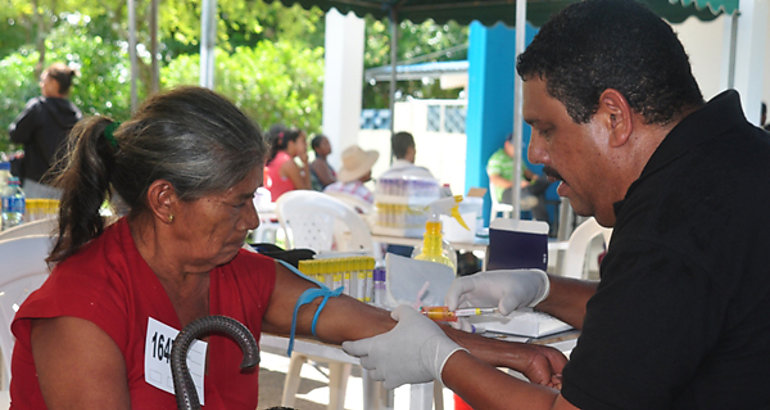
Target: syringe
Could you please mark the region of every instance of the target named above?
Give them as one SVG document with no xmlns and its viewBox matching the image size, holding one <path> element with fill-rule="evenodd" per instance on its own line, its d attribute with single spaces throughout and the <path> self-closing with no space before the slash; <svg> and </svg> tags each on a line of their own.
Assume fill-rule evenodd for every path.
<svg viewBox="0 0 770 410">
<path fill-rule="evenodd" d="M 497 312 L 497 308 L 481 308 L 477 307 L 456 309 L 455 311 L 450 311 L 447 306 L 424 306 L 420 308 L 421 313 L 430 319 L 436 321 L 454 322 L 459 317 L 463 317 L 476 316 L 484 314 L 495 313 Z"/>
</svg>

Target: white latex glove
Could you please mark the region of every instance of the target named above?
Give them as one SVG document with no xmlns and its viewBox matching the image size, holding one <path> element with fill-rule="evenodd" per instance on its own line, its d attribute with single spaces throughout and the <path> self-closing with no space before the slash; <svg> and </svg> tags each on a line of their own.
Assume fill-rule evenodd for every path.
<svg viewBox="0 0 770 410">
<path fill-rule="evenodd" d="M 445 302 L 450 310 L 468 307 L 497 307 L 501 315 L 507 315 L 513 311 L 522 307 L 533 307 L 546 298 L 549 292 L 549 281 L 547 275 L 544 271 L 536 269 L 519 269 L 517 270 L 496 270 L 482 272 L 458 278 L 453 281 L 445 297 Z"/>
<path fill-rule="evenodd" d="M 435 380 L 441 380 L 441 372 L 448 358 L 457 350 L 465 350 L 448 338 L 438 325 L 409 306 L 401 304 L 391 314 L 392 318 L 398 322 L 396 326 L 388 332 L 369 338 L 356 341 L 347 341 L 342 344 L 343 350 L 349 354 L 360 358 L 362 367 L 371 371 L 370 375 L 375 380 L 383 380 L 385 388 L 392 389 L 406 383 L 423 383 Z"/>
</svg>

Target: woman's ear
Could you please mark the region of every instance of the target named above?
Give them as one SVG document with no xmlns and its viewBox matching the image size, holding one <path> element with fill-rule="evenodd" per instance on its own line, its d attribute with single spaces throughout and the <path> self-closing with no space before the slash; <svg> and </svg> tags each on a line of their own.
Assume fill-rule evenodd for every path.
<svg viewBox="0 0 770 410">
<path fill-rule="evenodd" d="M 618 91 L 614 89 L 606 89 L 601 95 L 599 99 L 599 106 L 596 112 L 602 114 L 606 121 L 606 125 L 610 131 L 610 146 L 615 147 L 619 147 L 627 142 L 633 130 L 633 126 L 632 117 L 633 113 L 625 97 Z"/>
<path fill-rule="evenodd" d="M 172 223 L 174 218 L 174 206 L 178 199 L 173 185 L 168 180 L 158 179 L 151 183 L 147 191 L 147 195 L 148 205 L 153 215 L 163 223 Z"/>
</svg>

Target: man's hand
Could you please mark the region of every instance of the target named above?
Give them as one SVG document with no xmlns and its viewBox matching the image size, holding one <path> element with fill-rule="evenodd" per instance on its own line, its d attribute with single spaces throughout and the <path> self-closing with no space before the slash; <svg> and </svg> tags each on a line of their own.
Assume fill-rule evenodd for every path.
<svg viewBox="0 0 770 410">
<path fill-rule="evenodd" d="M 547 274 L 541 270 L 533 269 L 521 269 L 517 270 L 501 270 L 487 271 L 455 279 L 448 290 L 445 300 L 449 310 L 468 307 L 497 307 L 500 314 L 507 315 L 513 311 L 522 307 L 533 307 L 546 298 L 549 291 L 549 280 Z M 462 330 L 470 331 L 470 325 L 466 320 L 461 318 L 457 323 Z"/>
<path fill-rule="evenodd" d="M 361 358 L 361 366 L 371 371 L 372 379 L 384 381 L 384 388 L 391 389 L 406 383 L 422 383 L 441 379 L 441 372 L 448 358 L 458 350 L 464 350 L 454 342 L 434 323 L 410 307 L 403 305 L 396 308 L 390 315 L 399 322 L 391 331 L 374 337 L 352 342 L 343 342 L 342 347 L 345 352 Z"/>
</svg>

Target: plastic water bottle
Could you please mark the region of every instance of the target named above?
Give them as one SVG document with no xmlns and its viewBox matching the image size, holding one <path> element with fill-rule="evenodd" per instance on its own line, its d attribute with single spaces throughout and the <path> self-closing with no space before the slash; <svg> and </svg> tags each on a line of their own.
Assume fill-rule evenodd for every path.
<svg viewBox="0 0 770 410">
<path fill-rule="evenodd" d="M 1 200 L 2 204 L 2 229 L 4 230 L 18 225 L 22 223 L 25 211 L 25 195 L 20 185 L 20 180 L 16 177 L 11 177 L 8 182 L 8 184 L 2 192 Z"/>
<path fill-rule="evenodd" d="M 0 162 L 0 193 L 2 193 L 8 184 L 8 182 L 12 176 L 10 169 L 10 162 Z"/>
</svg>

